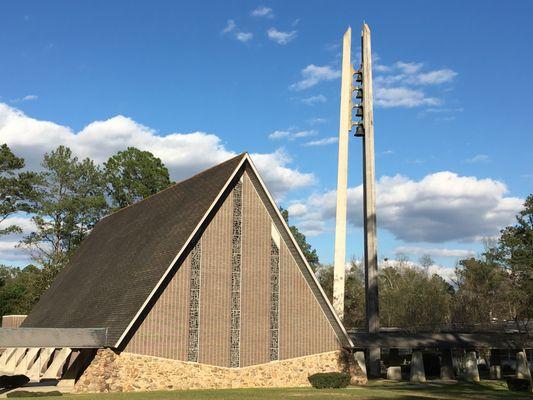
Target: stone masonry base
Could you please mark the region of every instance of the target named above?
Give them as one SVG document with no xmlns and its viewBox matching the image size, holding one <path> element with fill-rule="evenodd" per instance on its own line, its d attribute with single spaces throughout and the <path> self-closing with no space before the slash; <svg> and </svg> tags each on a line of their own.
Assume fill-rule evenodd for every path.
<svg viewBox="0 0 533 400">
<path fill-rule="evenodd" d="M 117 354 L 109 349 L 100 349 L 93 360 L 76 383 L 74 389 L 76 393 L 97 392 L 121 392 L 188 389 L 239 388 L 264 387 L 294 387 L 309 386 L 308 376 L 318 372 L 351 371 L 353 383 L 366 383 L 366 378 L 355 372 L 353 365 L 346 367 L 346 354 L 340 351 L 335 351 L 241 368 L 228 368 L 127 353 Z"/>
</svg>

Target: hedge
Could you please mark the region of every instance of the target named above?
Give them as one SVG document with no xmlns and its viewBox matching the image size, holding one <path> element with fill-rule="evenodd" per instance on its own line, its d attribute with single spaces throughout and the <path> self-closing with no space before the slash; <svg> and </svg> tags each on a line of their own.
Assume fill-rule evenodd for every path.
<svg viewBox="0 0 533 400">
<path fill-rule="evenodd" d="M 347 373 L 332 372 L 328 373 L 317 373 L 307 377 L 312 386 L 318 389 L 329 388 L 344 388 L 348 386 L 350 382 L 350 375 Z"/>
</svg>

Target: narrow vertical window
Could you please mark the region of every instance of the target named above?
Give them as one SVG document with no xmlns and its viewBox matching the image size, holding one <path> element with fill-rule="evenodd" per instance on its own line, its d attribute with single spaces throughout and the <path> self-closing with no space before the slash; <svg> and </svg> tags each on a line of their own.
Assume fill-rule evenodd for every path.
<svg viewBox="0 0 533 400">
<path fill-rule="evenodd" d="M 190 290 L 189 312 L 188 351 L 187 360 L 191 362 L 198 362 L 199 346 L 199 314 L 200 306 L 201 272 L 201 245 L 200 239 L 191 252 L 191 267 Z"/>
<path fill-rule="evenodd" d="M 231 296 L 231 324 L 230 347 L 230 367 L 240 367 L 240 336 L 241 314 L 241 271 L 242 237 L 242 182 L 238 181 L 233 190 L 233 220 L 232 243 L 232 279 L 231 283 L 232 287 Z"/>
<path fill-rule="evenodd" d="M 274 361 L 279 359 L 279 299 L 280 295 L 279 288 L 280 288 L 279 281 L 280 272 L 279 259 L 279 248 L 273 237 L 271 241 L 270 268 L 270 288 L 271 292 L 270 313 L 270 360 Z"/>
</svg>

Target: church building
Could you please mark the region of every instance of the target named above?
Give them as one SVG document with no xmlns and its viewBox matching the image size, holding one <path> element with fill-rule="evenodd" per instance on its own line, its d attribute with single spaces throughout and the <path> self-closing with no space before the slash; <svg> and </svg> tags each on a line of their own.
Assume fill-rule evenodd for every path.
<svg viewBox="0 0 533 400">
<path fill-rule="evenodd" d="M 72 258 L 18 329 L 12 327 L 12 345 L 0 356 L 0 372 L 25 371 L 33 381 L 52 377 L 72 386 L 75 392 L 162 390 L 170 389 L 309 385 L 307 377 L 313 373 L 346 370 L 345 360 L 353 349 L 353 344 L 324 293 L 248 154 L 243 153 L 104 218 L 96 225 Z"/>
</svg>

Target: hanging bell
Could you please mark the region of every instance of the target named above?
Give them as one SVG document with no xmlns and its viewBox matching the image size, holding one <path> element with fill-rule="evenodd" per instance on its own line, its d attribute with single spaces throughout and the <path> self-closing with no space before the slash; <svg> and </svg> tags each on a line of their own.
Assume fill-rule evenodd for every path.
<svg viewBox="0 0 533 400">
<path fill-rule="evenodd" d="M 356 107 L 356 117 L 363 117 L 363 110 L 362 105 L 361 107 L 360 105 Z"/>
<path fill-rule="evenodd" d="M 359 124 L 360 125 L 357 125 L 354 135 L 354 136 L 359 137 L 365 136 L 364 135 L 364 129 L 363 125 Z"/>
<path fill-rule="evenodd" d="M 355 81 L 358 82 L 362 82 L 362 73 L 359 71 L 357 71 L 355 75 Z"/>
<path fill-rule="evenodd" d="M 360 88 L 356 90 L 356 99 L 362 99 L 363 97 L 363 93 L 362 88 L 361 90 Z"/>
</svg>

